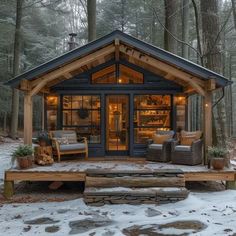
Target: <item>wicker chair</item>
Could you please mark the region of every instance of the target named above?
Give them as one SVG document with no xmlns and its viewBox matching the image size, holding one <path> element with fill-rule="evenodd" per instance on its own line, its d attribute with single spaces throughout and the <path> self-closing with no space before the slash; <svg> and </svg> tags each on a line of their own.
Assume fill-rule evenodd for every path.
<svg viewBox="0 0 236 236">
<path fill-rule="evenodd" d="M 180 146 L 179 141 L 172 141 L 171 146 L 171 160 L 173 164 L 193 165 L 195 165 L 202 164 L 203 160 L 203 143 L 202 139 L 198 139 L 198 140 L 193 141 L 191 145 L 181 145 Z"/>
<path fill-rule="evenodd" d="M 148 142 L 147 154 L 146 158 L 148 161 L 163 162 L 169 162 L 171 159 L 171 144 L 174 139 L 173 138 L 175 134 L 175 132 L 171 130 L 172 131 L 159 131 L 158 129 L 157 134 L 159 134 L 170 135 L 172 138 L 164 142 L 162 143 L 164 144 L 155 144 L 152 139 L 149 139 Z"/>
</svg>

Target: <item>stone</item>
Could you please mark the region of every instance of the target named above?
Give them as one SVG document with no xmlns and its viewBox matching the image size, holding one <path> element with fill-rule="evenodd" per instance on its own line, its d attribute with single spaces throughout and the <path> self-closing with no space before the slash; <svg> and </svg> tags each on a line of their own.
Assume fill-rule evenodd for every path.
<svg viewBox="0 0 236 236">
<path fill-rule="evenodd" d="M 147 208 L 145 211 L 146 216 L 148 217 L 152 217 L 157 216 L 163 214 L 161 212 L 155 209 L 151 208 Z"/>
<path fill-rule="evenodd" d="M 51 224 L 61 222 L 58 220 L 54 220 L 48 217 L 41 217 L 43 218 L 32 219 L 34 220 L 30 220 L 23 222 L 26 224 L 32 225 L 36 225 Z"/>
<path fill-rule="evenodd" d="M 71 229 L 72 230 L 68 233 L 71 235 L 75 234 L 79 234 L 84 233 L 90 230 L 95 229 L 99 227 L 103 227 L 111 225 L 114 222 L 109 219 L 110 218 L 104 217 L 98 217 L 94 218 L 90 218 L 82 220 L 78 220 L 69 222 L 69 226 Z"/>
<path fill-rule="evenodd" d="M 45 232 L 52 233 L 58 232 L 60 229 L 60 227 L 58 226 L 49 226 L 45 228 Z"/>
</svg>

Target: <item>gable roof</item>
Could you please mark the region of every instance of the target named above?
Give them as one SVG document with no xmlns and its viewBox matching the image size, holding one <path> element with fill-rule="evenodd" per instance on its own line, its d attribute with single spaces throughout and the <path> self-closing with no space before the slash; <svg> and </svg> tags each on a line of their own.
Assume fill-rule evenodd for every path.
<svg viewBox="0 0 236 236">
<path fill-rule="evenodd" d="M 140 50 L 159 60 L 160 60 L 192 75 L 199 77 L 204 80 L 215 79 L 218 86 L 223 87 L 232 83 L 223 76 L 188 60 L 145 42 L 129 35 L 118 30 L 116 30 L 111 33 L 104 36 L 85 45 L 68 52 L 58 57 L 53 59 L 30 70 L 23 73 L 8 81 L 6 84 L 13 87 L 17 87 L 21 80 L 32 80 L 37 77 L 41 76 L 49 72 L 57 69 L 64 65 L 84 56 L 100 48 L 102 48 L 112 43 L 117 39 L 118 39 L 122 42 Z"/>
</svg>

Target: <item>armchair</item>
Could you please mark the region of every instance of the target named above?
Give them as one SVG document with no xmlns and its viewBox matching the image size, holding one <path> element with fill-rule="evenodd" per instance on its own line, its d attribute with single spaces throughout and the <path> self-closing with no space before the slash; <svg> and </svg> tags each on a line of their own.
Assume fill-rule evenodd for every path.
<svg viewBox="0 0 236 236">
<path fill-rule="evenodd" d="M 171 159 L 171 143 L 172 143 L 175 132 L 173 131 L 159 131 L 159 130 L 155 133 L 161 135 L 166 135 L 170 136 L 161 144 L 155 143 L 154 142 L 152 139 L 148 140 L 147 156 L 147 160 L 150 161 L 165 162 L 169 162 Z"/>
<path fill-rule="evenodd" d="M 86 160 L 88 156 L 88 147 L 87 140 L 84 136 L 78 142 L 76 132 L 72 130 L 58 130 L 54 131 L 50 131 L 49 133 L 50 139 L 51 137 L 52 143 L 53 152 L 58 158 L 59 163 L 61 159 L 61 155 L 82 153 L 86 154 L 85 155 Z"/>
</svg>

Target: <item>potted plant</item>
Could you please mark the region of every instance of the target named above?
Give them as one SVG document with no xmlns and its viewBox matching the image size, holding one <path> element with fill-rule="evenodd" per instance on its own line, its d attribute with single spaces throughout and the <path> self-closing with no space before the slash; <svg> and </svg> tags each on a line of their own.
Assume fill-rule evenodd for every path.
<svg viewBox="0 0 236 236">
<path fill-rule="evenodd" d="M 14 163 L 16 159 L 19 168 L 22 169 L 24 169 L 32 167 L 33 163 L 33 148 L 31 146 L 27 145 L 21 145 L 13 152 L 12 157 L 12 163 Z"/>
<path fill-rule="evenodd" d="M 210 161 L 212 167 L 216 170 L 221 170 L 225 167 L 226 163 L 227 155 L 228 151 L 224 148 L 218 147 L 210 147 L 208 150 L 208 157 Z"/>
</svg>

